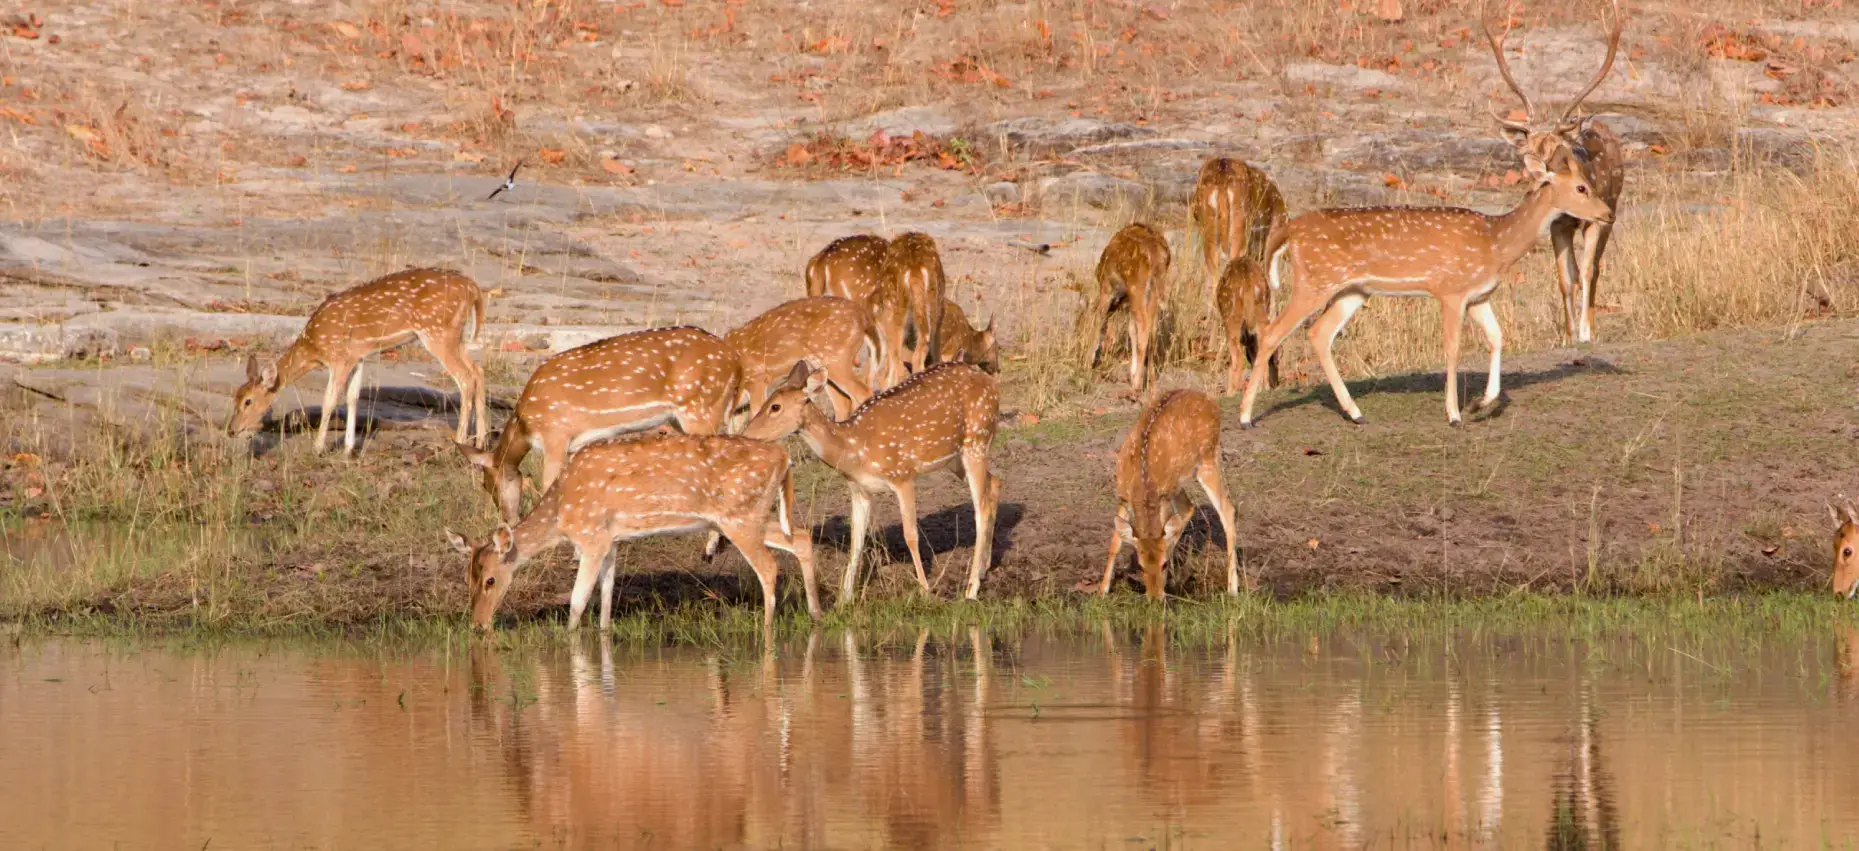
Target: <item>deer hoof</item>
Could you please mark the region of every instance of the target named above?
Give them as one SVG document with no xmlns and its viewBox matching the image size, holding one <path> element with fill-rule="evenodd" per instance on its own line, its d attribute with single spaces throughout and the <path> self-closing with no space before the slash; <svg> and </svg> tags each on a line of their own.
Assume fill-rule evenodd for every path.
<svg viewBox="0 0 1859 851">
<path fill-rule="evenodd" d="M 1255 429 L 1257 426 L 1255 422 L 1242 419 L 1239 424 L 1239 428 L 1247 430 Z"/>
<path fill-rule="evenodd" d="M 1462 427 L 1462 420 L 1458 417 L 1449 418 L 1449 426 L 1456 428 Z"/>
<path fill-rule="evenodd" d="M 1366 421 L 1360 413 L 1350 414 L 1349 418 L 1352 423 L 1356 425 L 1364 425 Z"/>
</svg>

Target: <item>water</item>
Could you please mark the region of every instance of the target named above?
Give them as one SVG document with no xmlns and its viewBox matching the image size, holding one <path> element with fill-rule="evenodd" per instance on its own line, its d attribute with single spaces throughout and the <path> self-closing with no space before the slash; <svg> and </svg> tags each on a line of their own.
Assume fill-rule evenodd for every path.
<svg viewBox="0 0 1859 851">
<path fill-rule="evenodd" d="M 994 638 L 978 630 L 949 635 L 825 633 L 763 651 L 603 646 L 592 638 L 540 651 L 249 643 L 203 649 L 57 641 L 0 646 L 0 847 L 420 847 L 857 848 L 880 847 L 1248 848 L 1471 847 L 1849 847 L 1859 843 L 1859 769 L 1850 740 L 1859 700 L 1852 650 L 1859 635 L 1683 646 L 1648 638 L 1587 643 L 1548 636 L 1465 636 L 1417 643 L 1386 635 L 1183 643 L 1153 629 Z"/>
</svg>

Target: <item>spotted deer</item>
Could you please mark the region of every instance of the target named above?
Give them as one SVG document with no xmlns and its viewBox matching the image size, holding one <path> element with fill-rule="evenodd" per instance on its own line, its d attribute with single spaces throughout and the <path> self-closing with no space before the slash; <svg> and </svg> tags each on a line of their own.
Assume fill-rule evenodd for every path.
<svg viewBox="0 0 1859 851">
<path fill-rule="evenodd" d="M 1272 232 L 1286 225 L 1286 205 L 1278 187 L 1261 170 L 1241 160 L 1227 157 L 1215 157 L 1207 161 L 1200 170 L 1190 203 L 1190 215 L 1200 242 L 1208 293 L 1213 292 L 1222 272 L 1232 260 L 1243 257 L 1261 266 L 1266 262 L 1265 250 Z"/>
<path fill-rule="evenodd" d="M 778 566 L 767 547 L 790 551 L 800 563 L 809 612 L 817 618 L 820 614 L 810 532 L 796 514 L 789 456 L 781 447 L 735 436 L 670 434 L 642 439 L 594 443 L 577 452 L 531 512 L 515 524 L 501 524 L 484 544 L 474 547 L 458 534 L 446 532 L 454 548 L 469 557 L 470 616 L 474 629 L 488 630 L 518 568 L 565 539 L 575 547 L 579 564 L 571 597 L 568 627 L 576 630 L 597 580 L 601 587 L 600 629 L 610 629 L 614 576 L 614 542 L 711 528 L 728 537 L 753 568 L 763 590 L 764 622 L 773 622 Z"/>
<path fill-rule="evenodd" d="M 972 327 L 964 311 L 953 300 L 945 300 L 940 337 L 940 353 L 943 362 L 962 362 L 974 364 L 990 374 L 999 373 L 999 355 L 991 316 L 986 326 L 979 330 Z"/>
<path fill-rule="evenodd" d="M 321 365 L 329 372 L 314 450 L 322 453 L 339 393 L 347 386 L 344 451 L 354 453 L 363 358 L 418 338 L 453 380 L 461 394 L 455 441 L 466 441 L 474 411 L 476 415 L 475 444 L 483 445 L 488 428 L 484 412 L 486 393 L 481 369 L 469 356 L 464 332 L 468 320 L 472 325 L 472 344 L 480 338 L 485 315 L 485 295 L 472 279 L 450 270 L 419 268 L 390 274 L 329 296 L 312 312 L 302 333 L 276 361 L 261 368 L 255 356 L 247 356 L 245 382 L 235 392 L 226 434 L 235 437 L 256 432 L 280 391 Z"/>
<path fill-rule="evenodd" d="M 1129 334 L 1131 352 L 1130 377 L 1132 388 L 1140 392 L 1146 384 L 1154 335 L 1166 297 L 1167 277 L 1171 255 L 1165 239 L 1157 230 L 1145 224 L 1133 223 L 1117 232 L 1103 250 L 1095 270 L 1099 292 L 1087 318 L 1096 328 L 1090 361 L 1093 368 L 1099 365 L 1103 351 L 1109 346 L 1110 316 L 1126 306 L 1131 315 Z"/>
<path fill-rule="evenodd" d="M 1831 577 L 1831 590 L 1837 596 L 1850 599 L 1859 594 L 1859 556 L 1855 553 L 1859 545 L 1859 513 L 1851 502 L 1842 497 L 1839 503 L 1829 505 L 1829 511 L 1836 526 L 1833 544 L 1833 557 Z"/>
<path fill-rule="evenodd" d="M 1536 130 L 1533 125 L 1536 112 L 1531 100 L 1511 74 L 1503 49 L 1504 36 L 1494 34 L 1481 7 L 1481 26 L 1502 78 L 1523 104 L 1524 120 L 1516 121 L 1492 111 L 1507 138 L 1526 157 L 1547 161 L 1565 156 L 1584 170 L 1595 195 L 1617 212 L 1624 187 L 1624 155 L 1618 138 L 1605 124 L 1591 117 L 1585 120 L 1576 114 L 1581 103 L 1606 80 L 1616 55 L 1623 24 L 1618 0 L 1612 0 L 1613 21 L 1601 70 L 1565 108 L 1547 130 Z M 1566 215 L 1551 220 L 1549 228 L 1563 302 L 1566 338 L 1575 343 L 1587 343 L 1593 340 L 1593 320 L 1601 258 L 1611 237 L 1613 221 L 1588 220 Z"/>
<path fill-rule="evenodd" d="M 546 359 L 531 376 L 494 448 L 488 451 L 460 444 L 461 453 L 483 472 L 483 486 L 497 504 L 505 523 L 514 523 L 520 514 L 522 487 L 519 465 L 534 448 L 544 455 L 538 491 L 545 493 L 552 487 L 570 453 L 596 440 L 673 422 L 686 434 L 710 435 L 721 431 L 738 396 L 743 382 L 736 353 L 720 338 L 695 327 L 673 327 L 622 334 L 565 351 Z"/>
<path fill-rule="evenodd" d="M 1228 262 L 1216 288 L 1216 305 L 1225 333 L 1230 360 L 1224 394 L 1231 395 L 1238 391 L 1240 378 L 1246 363 L 1257 369 L 1257 333 L 1269 320 L 1270 293 L 1266 278 L 1260 267 L 1246 256 L 1240 256 Z M 1276 387 L 1279 382 L 1277 353 L 1273 353 L 1268 364 L 1270 385 Z"/>
<path fill-rule="evenodd" d="M 870 234 L 858 234 L 835 239 L 810 258 L 805 269 L 808 296 L 835 296 L 853 301 L 869 311 L 878 288 L 879 274 L 889 243 L 885 238 Z"/>
<path fill-rule="evenodd" d="M 1126 542 L 1135 549 L 1147 597 L 1164 598 L 1168 557 L 1192 516 L 1193 504 L 1183 491 L 1190 479 L 1199 483 L 1218 514 L 1226 539 L 1228 593 L 1238 593 L 1240 586 L 1235 534 L 1236 508 L 1227 491 L 1220 463 L 1220 416 L 1218 407 L 1206 395 L 1190 390 L 1175 390 L 1162 394 L 1142 410 L 1119 451 L 1116 466 L 1116 508 L 1115 525 L 1099 593 L 1108 595 L 1118 557 Z"/>
<path fill-rule="evenodd" d="M 945 304 L 946 281 L 936 244 L 926 233 L 910 232 L 899 236 L 888 245 L 879 275 L 879 285 L 874 297 L 872 313 L 885 349 L 881 356 L 885 366 L 885 386 L 893 386 L 910 373 L 920 372 L 939 361 L 940 328 Z"/>
<path fill-rule="evenodd" d="M 1431 296 L 1441 305 L 1445 363 L 1445 404 L 1449 424 L 1461 423 L 1457 373 L 1462 330 L 1467 315 L 1480 327 L 1491 351 L 1487 389 L 1473 410 L 1495 404 L 1500 394 L 1502 333 L 1490 300 L 1502 273 L 1533 248 L 1537 237 L 1560 216 L 1611 225 L 1614 208 L 1597 188 L 1585 163 L 1565 146 L 1546 143 L 1524 149 L 1523 162 L 1534 184 L 1519 206 L 1498 216 L 1461 208 L 1386 207 L 1320 210 L 1298 216 L 1268 245 L 1268 271 L 1276 291 L 1285 266 L 1292 271 L 1290 297 L 1263 334 L 1258 349 L 1271 358 L 1291 331 L 1313 316 L 1317 316 L 1308 333 L 1340 407 L 1354 423 L 1364 420 L 1341 378 L 1331 352 L 1332 342 L 1370 295 Z M 1250 427 L 1262 371 L 1252 371 L 1241 404 L 1241 427 Z M 1617 16 L 1610 44 L 1617 42 L 1620 26 Z"/>
<path fill-rule="evenodd" d="M 724 340 L 738 356 L 742 371 L 742 387 L 748 415 L 754 415 L 775 385 L 782 381 L 796 362 L 805 362 L 824 371 L 828 380 L 826 386 L 836 419 L 842 419 L 871 396 L 870 384 L 876 371 L 880 345 L 870 315 L 855 302 L 841 297 L 821 296 L 790 301 L 773 308 L 725 335 Z"/>
<path fill-rule="evenodd" d="M 871 398 L 843 422 L 833 422 L 805 399 L 823 388 L 824 374 L 797 363 L 782 387 L 772 395 L 742 433 L 747 437 L 776 442 L 798 431 L 813 452 L 847 479 L 851 493 L 851 553 L 842 580 L 838 606 L 854 600 L 875 490 L 890 490 L 897 499 L 904 535 L 921 589 L 928 595 L 932 587 L 919 549 L 915 484 L 919 477 L 948 466 L 967 483 L 975 512 L 976 540 L 966 591 L 967 599 L 977 599 L 981 581 L 989 566 L 1001 480 L 989 470 L 989 454 L 999 415 L 999 390 L 995 379 L 970 364 L 938 364 Z"/>
</svg>

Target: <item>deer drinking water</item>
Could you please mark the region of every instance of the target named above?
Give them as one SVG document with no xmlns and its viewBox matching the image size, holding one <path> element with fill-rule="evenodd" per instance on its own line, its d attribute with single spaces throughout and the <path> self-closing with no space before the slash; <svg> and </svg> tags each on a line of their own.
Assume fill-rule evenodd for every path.
<svg viewBox="0 0 1859 851">
<path fill-rule="evenodd" d="M 1235 535 L 1236 509 L 1227 491 L 1220 463 L 1218 407 L 1205 395 L 1188 389 L 1165 392 L 1144 408 L 1119 450 L 1116 468 L 1116 520 L 1099 594 L 1109 593 L 1117 559 L 1126 543 L 1135 548 L 1147 596 L 1160 600 L 1165 594 L 1167 561 L 1192 516 L 1193 504 L 1182 490 L 1189 480 L 1197 481 L 1206 493 L 1220 519 L 1226 539 L 1228 593 L 1237 593 L 1240 587 Z"/>
<path fill-rule="evenodd" d="M 735 352 L 742 368 L 742 386 L 750 417 L 758 410 L 773 387 L 785 377 L 795 363 L 804 361 L 823 370 L 828 378 L 827 388 L 836 419 L 842 419 L 869 398 L 881 346 L 867 310 L 847 298 L 823 296 L 789 301 L 766 312 L 725 335 L 724 340 Z M 864 366 L 859 364 L 863 352 Z"/>
<path fill-rule="evenodd" d="M 501 524 L 485 544 L 474 548 L 461 536 L 447 531 L 453 547 L 469 557 L 472 626 L 488 630 L 518 568 L 564 539 L 573 544 L 580 562 L 570 602 L 569 629 L 576 629 L 597 580 L 601 586 L 600 626 L 604 633 L 611 625 L 615 541 L 712 529 L 728 537 L 756 572 L 763 593 L 764 623 L 773 623 L 777 566 L 768 546 L 792 553 L 800 563 L 810 615 L 820 616 L 810 530 L 796 516 L 789 456 L 781 447 L 737 436 L 673 434 L 645 439 L 596 443 L 579 450 L 532 511 L 515 524 Z"/>
<path fill-rule="evenodd" d="M 484 472 L 484 487 L 496 503 L 506 524 L 515 522 L 520 513 L 522 489 L 519 465 L 532 449 L 541 449 L 543 461 L 539 491 L 548 492 L 571 452 L 595 440 L 673 422 L 686 434 L 709 435 L 720 431 L 739 397 L 741 370 L 735 352 L 721 339 L 697 327 L 675 327 L 640 331 L 609 338 L 559 353 L 545 360 L 530 377 L 494 449 L 487 451 L 460 444 L 461 453 Z"/>
<path fill-rule="evenodd" d="M 433 355 L 461 391 L 456 441 L 465 442 L 474 411 L 477 417 L 475 442 L 481 446 L 487 437 L 483 372 L 467 353 L 464 332 L 466 321 L 473 323 L 472 343 L 481 336 L 485 313 L 485 295 L 471 278 L 449 270 L 421 268 L 393 273 L 327 297 L 310 316 L 300 337 L 273 363 L 260 368 L 255 357 L 248 356 L 245 383 L 235 391 L 227 432 L 230 437 L 256 432 L 280 391 L 320 365 L 329 371 L 314 451 L 322 452 L 339 394 L 347 387 L 344 451 L 355 451 L 359 397 L 362 384 L 362 359 L 417 338 Z"/>
<path fill-rule="evenodd" d="M 1131 315 L 1129 338 L 1131 351 L 1130 378 L 1133 390 L 1140 392 L 1146 384 L 1155 329 L 1166 300 L 1167 275 L 1171 257 L 1165 238 L 1153 228 L 1141 223 L 1133 223 L 1118 231 L 1105 247 L 1094 272 L 1100 290 L 1087 318 L 1097 330 L 1089 364 L 1095 369 L 1109 344 L 1110 318 L 1115 311 L 1127 307 Z"/>
<path fill-rule="evenodd" d="M 932 589 L 918 545 L 916 482 L 919 477 L 949 465 L 966 482 L 974 508 L 977 534 L 965 596 L 975 599 L 990 561 L 1001 480 L 989 471 L 989 455 L 999 416 L 999 391 L 996 379 L 970 364 L 938 364 L 871 398 L 842 423 L 831 420 L 806 400 L 824 387 L 825 375 L 797 363 L 784 386 L 772 395 L 742 433 L 747 437 L 776 441 L 798 432 L 817 456 L 847 478 L 851 493 L 851 552 L 842 583 L 838 606 L 855 599 L 860 562 L 870 521 L 873 492 L 884 488 L 896 495 L 905 539 L 920 587 L 927 595 Z"/>
<path fill-rule="evenodd" d="M 1852 503 L 1842 498 L 1838 505 L 1829 505 L 1830 514 L 1837 525 L 1833 543 L 1833 560 L 1831 576 L 1831 590 L 1837 596 L 1850 599 L 1859 594 L 1859 549 L 1859 515 Z"/>
</svg>

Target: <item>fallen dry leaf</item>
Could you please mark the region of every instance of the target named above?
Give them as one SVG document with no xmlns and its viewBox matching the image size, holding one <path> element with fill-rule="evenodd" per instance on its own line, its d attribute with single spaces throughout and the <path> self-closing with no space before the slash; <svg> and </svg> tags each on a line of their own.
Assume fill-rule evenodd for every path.
<svg viewBox="0 0 1859 851">
<path fill-rule="evenodd" d="M 1317 550 L 1320 546 L 1320 542 L 1318 538 L 1312 537 L 1305 543 L 1306 547 L 1311 550 Z"/>
<path fill-rule="evenodd" d="M 537 155 L 544 163 L 551 165 L 557 165 L 563 162 L 567 154 L 566 150 L 547 148 L 542 148 L 538 150 Z"/>
<path fill-rule="evenodd" d="M 354 25 L 345 21 L 335 21 L 329 25 L 345 38 L 352 39 L 359 39 L 361 36 L 361 30 Z"/>
<path fill-rule="evenodd" d="M 455 162 L 473 163 L 474 164 L 483 162 L 487 158 L 485 154 L 477 152 L 472 152 L 460 150 L 455 152 L 453 158 Z"/>
<path fill-rule="evenodd" d="M 604 158 L 601 161 L 601 168 L 611 174 L 622 175 L 634 173 L 633 167 L 632 167 L 616 159 Z"/>
<path fill-rule="evenodd" d="M 341 84 L 341 89 L 352 92 L 368 90 L 372 87 L 372 83 L 365 80 L 352 80 Z"/>
</svg>

